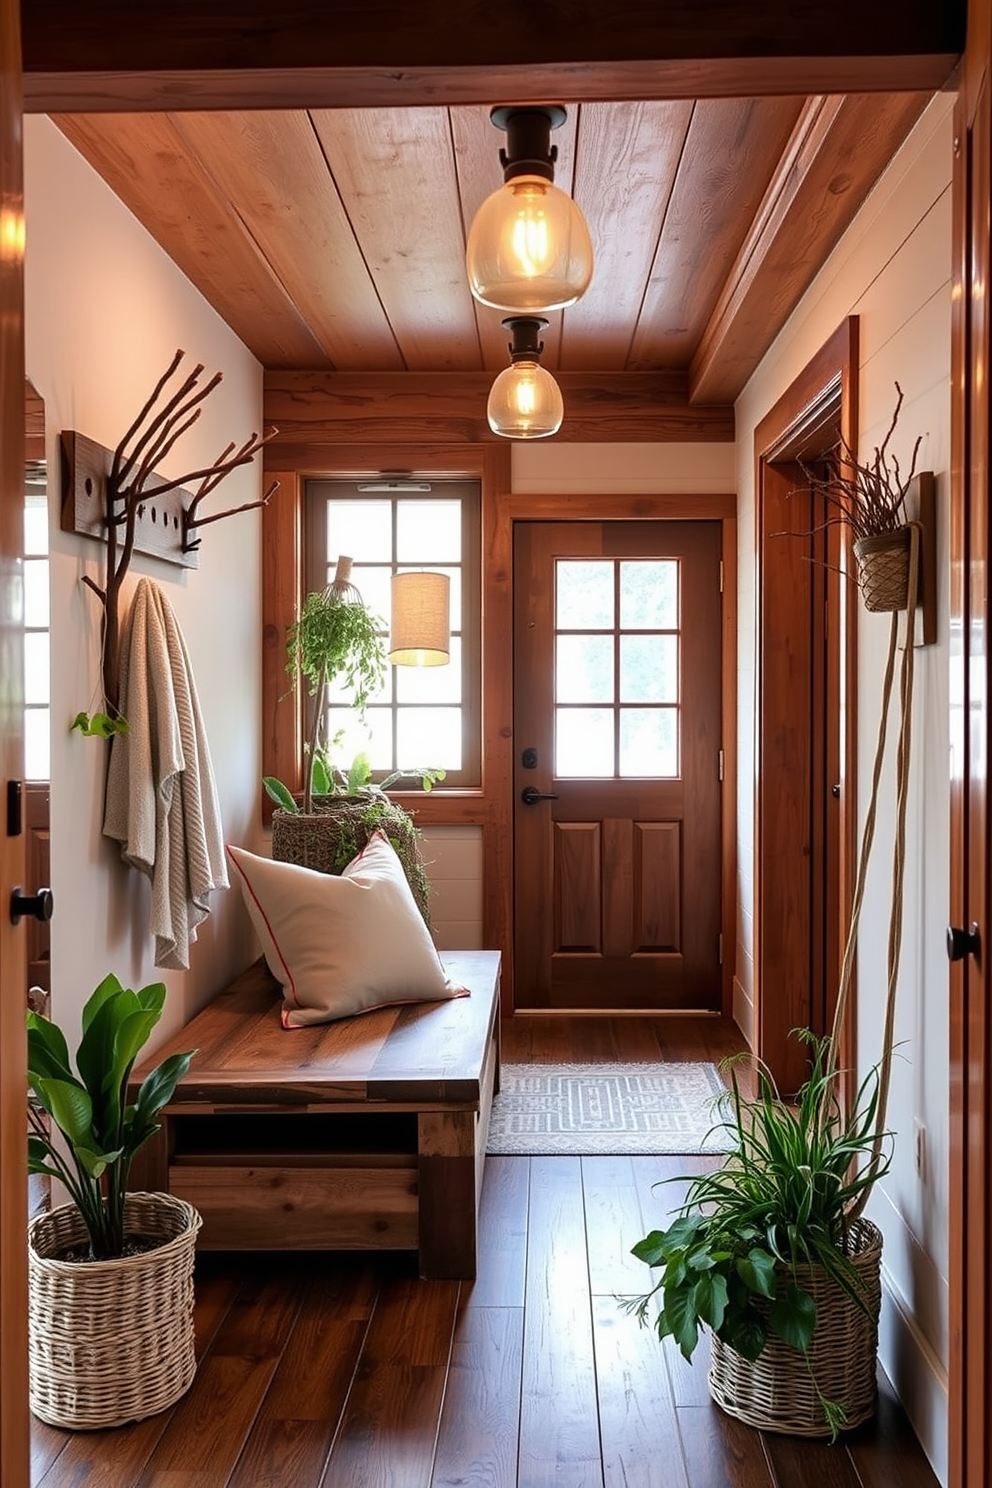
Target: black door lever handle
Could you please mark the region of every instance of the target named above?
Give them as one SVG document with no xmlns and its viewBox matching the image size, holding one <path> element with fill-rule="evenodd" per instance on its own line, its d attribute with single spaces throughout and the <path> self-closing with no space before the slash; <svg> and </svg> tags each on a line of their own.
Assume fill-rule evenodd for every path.
<svg viewBox="0 0 992 1488">
<path fill-rule="evenodd" d="M 546 793 L 539 791 L 535 786 L 526 786 L 521 793 L 521 799 L 524 804 L 528 805 L 532 805 L 542 800 L 550 800 L 559 799 L 556 793 Z"/>
</svg>

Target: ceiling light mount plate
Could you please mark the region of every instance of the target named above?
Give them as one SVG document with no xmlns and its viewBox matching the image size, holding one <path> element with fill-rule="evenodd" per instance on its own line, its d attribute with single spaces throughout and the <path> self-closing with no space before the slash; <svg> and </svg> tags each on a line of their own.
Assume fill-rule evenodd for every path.
<svg viewBox="0 0 992 1488">
<path fill-rule="evenodd" d="M 510 105 L 494 107 L 490 113 L 492 124 L 507 134 L 507 147 L 500 150 L 499 158 L 504 172 L 504 183 L 524 175 L 537 176 L 553 182 L 558 147 L 550 145 L 550 133 L 565 122 L 567 110 L 557 103 L 537 106 Z"/>
</svg>

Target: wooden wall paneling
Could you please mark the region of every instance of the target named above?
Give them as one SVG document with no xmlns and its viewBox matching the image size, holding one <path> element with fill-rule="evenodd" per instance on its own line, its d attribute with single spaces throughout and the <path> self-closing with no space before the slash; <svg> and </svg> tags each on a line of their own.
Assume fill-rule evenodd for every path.
<svg viewBox="0 0 992 1488">
<path fill-rule="evenodd" d="M 722 787 L 721 856 L 723 880 L 722 968 L 723 994 L 723 1014 L 727 1019 L 733 1017 L 734 981 L 736 975 L 737 919 L 737 803 L 739 790 L 737 736 L 737 626 L 738 622 L 737 517 L 724 517 L 722 521 L 722 547 L 721 572 L 723 604 L 722 609 L 722 742 L 724 765 Z"/>
<path fill-rule="evenodd" d="M 635 325 L 676 178 L 694 106 L 686 99 L 660 102 L 583 103 L 579 119 L 579 144 L 574 195 L 586 218 L 594 246 L 595 266 L 592 283 L 581 299 L 566 311 L 560 366 L 567 369 L 622 371 L 626 366 L 631 341 L 627 327 Z"/>
<path fill-rule="evenodd" d="M 992 166 L 992 5 L 988 0 L 976 0 L 969 8 L 968 43 L 954 119 L 953 210 L 951 551 L 951 686 L 962 705 L 951 712 L 951 840 L 950 923 L 960 927 L 979 926 L 980 950 L 950 967 L 950 1241 L 949 1488 L 984 1488 L 992 1475 L 992 1423 L 990 1419 L 992 1299 L 989 1257 L 992 1240 L 992 1038 L 989 944 L 992 921 L 992 887 L 988 859 L 989 624 L 990 408 L 990 177 Z"/>
<path fill-rule="evenodd" d="M 43 7 L 24 8 L 25 88 L 30 107 L 38 111 L 88 107 L 198 108 L 327 106 L 333 107 L 514 100 L 643 98 L 902 90 L 940 87 L 953 69 L 964 42 L 965 0 L 946 0 L 940 7 L 879 0 L 869 10 L 857 0 L 821 0 L 799 7 L 777 0 L 730 8 L 681 0 L 664 8 L 629 0 L 605 8 L 590 0 L 571 6 L 557 0 L 548 6 L 539 29 L 525 0 L 511 0 L 498 13 L 474 13 L 472 25 L 452 26 L 447 0 L 427 0 L 412 21 L 408 7 L 394 1 L 372 11 L 358 3 L 336 5 L 333 27 L 318 0 L 295 7 L 292 27 L 263 0 L 246 0 L 234 8 L 225 0 L 149 0 L 134 23 L 121 27 L 116 0 L 99 0 L 82 8 L 68 0 L 51 0 Z"/>
<path fill-rule="evenodd" d="M 472 301 L 463 266 L 463 234 L 448 117 L 443 107 L 417 109 L 315 110 L 311 118 L 337 188 L 348 205 L 352 229 L 373 272 L 385 312 L 397 338 L 404 365 L 410 371 L 440 367 L 452 371 L 470 371 L 480 367 L 480 353 L 471 312 Z M 378 169 L 379 164 L 401 160 L 402 172 Z M 459 271 L 455 276 L 439 266 L 455 263 Z"/>
<path fill-rule="evenodd" d="M 750 97 L 739 99 L 701 99 L 695 105 L 631 349 L 630 367 L 649 367 L 674 360 L 688 362 L 767 185 L 796 122 L 801 100 Z"/>
<path fill-rule="evenodd" d="M 166 113 L 124 114 L 94 122 L 82 116 L 60 115 L 53 121 L 122 199 L 129 202 L 139 220 L 154 223 L 159 244 L 193 282 L 200 284 L 208 301 L 265 365 L 315 366 L 325 361 L 322 349 L 233 207 L 217 194 L 212 178 L 189 154 L 188 145 Z M 265 307 L 270 302 L 278 307 L 268 318 Z"/>
<path fill-rule="evenodd" d="M 499 161 L 499 150 L 506 144 L 506 134 L 491 123 L 489 107 L 451 109 L 449 116 L 464 234 L 466 240 L 477 210 L 487 198 L 503 184 L 502 168 Z M 509 334 L 502 326 L 502 320 L 510 313 L 483 305 L 473 300 L 473 304 L 484 366 L 498 368 L 509 364 L 508 350 Z M 565 123 L 553 132 L 552 141 L 558 152 L 555 170 L 556 184 L 570 192 L 573 169 L 576 122 L 580 109 L 570 108 Z M 547 316 L 549 324 L 541 336 L 545 346 L 542 365 L 553 371 L 559 366 L 563 311 L 553 311 Z"/>
<path fill-rule="evenodd" d="M 691 397 L 707 403 L 732 400 L 758 365 L 767 347 L 766 325 L 783 324 L 932 95 L 921 92 L 886 96 L 813 97 L 807 100 L 751 224 L 692 357 L 690 376 Z M 810 238 L 815 230 L 816 252 L 810 252 Z"/>
<path fill-rule="evenodd" d="M 340 458 L 340 445 L 367 446 L 372 442 L 415 447 L 424 439 L 439 445 L 508 444 L 490 431 L 485 414 L 492 373 L 427 373 L 362 374 L 271 370 L 264 375 L 265 422 L 275 424 L 281 432 L 266 448 L 267 463 L 273 467 L 320 471 L 326 458 Z M 733 442 L 734 435 L 733 407 L 693 407 L 688 403 L 686 374 L 676 372 L 602 373 L 561 373 L 558 379 L 565 405 L 562 441 L 656 442 L 673 441 Z"/>
<path fill-rule="evenodd" d="M 0 675 L 4 677 L 5 698 L 0 717 L 0 761 L 3 780 L 21 781 L 23 774 L 23 632 L 21 559 L 23 552 L 25 401 L 23 294 L 24 226 L 20 17 L 16 0 L 0 0 Z M 24 1032 L 26 953 L 26 926 L 13 927 L 7 913 L 0 916 L 0 1480 L 6 1488 L 28 1488 L 29 1458 L 27 1295 L 26 1041 Z M 25 835 L 0 834 L 0 893 L 6 906 L 14 886 L 25 883 Z"/>
<path fill-rule="evenodd" d="M 325 357 L 340 371 L 373 365 L 402 371 L 404 363 L 327 163 L 311 119 L 304 110 L 272 112 L 202 112 L 172 115 L 169 121 L 186 148 L 187 168 L 204 173 L 219 200 L 236 202 L 242 224 L 289 301 L 305 310 L 306 326 Z M 254 324 L 259 302 L 247 297 L 241 303 L 240 325 Z M 233 298 L 237 284 L 226 288 Z M 265 366 L 277 365 L 265 357 Z"/>
</svg>

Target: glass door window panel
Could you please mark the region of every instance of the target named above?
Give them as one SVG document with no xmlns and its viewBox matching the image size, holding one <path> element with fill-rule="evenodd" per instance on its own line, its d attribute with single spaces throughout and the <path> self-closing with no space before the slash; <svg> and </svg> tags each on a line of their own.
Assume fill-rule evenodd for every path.
<svg viewBox="0 0 992 1488">
<path fill-rule="evenodd" d="M 556 566 L 556 622 L 559 631 L 572 629 L 613 631 L 615 610 L 615 563 L 610 560 L 559 560 Z"/>
<path fill-rule="evenodd" d="M 421 767 L 442 768 L 449 772 L 461 769 L 462 750 L 461 710 L 457 708 L 422 708 L 410 707 L 397 711 L 397 729 L 396 754 L 401 769 L 413 769 Z"/>
<path fill-rule="evenodd" d="M 555 775 L 562 778 L 608 778 L 615 775 L 615 716 L 612 708 L 556 708 Z"/>
<path fill-rule="evenodd" d="M 328 513 L 326 528 L 326 555 L 328 571 L 328 583 L 333 577 L 338 557 L 343 554 L 351 557 L 356 564 L 382 562 L 389 563 L 392 557 L 392 502 L 388 500 L 353 500 L 341 499 L 334 501 Z"/>
<path fill-rule="evenodd" d="M 614 698 L 614 645 L 612 635 L 559 635 L 556 640 L 556 698 L 559 703 L 579 704 L 592 703 L 612 703 Z"/>
<path fill-rule="evenodd" d="M 30 781 L 47 781 L 50 776 L 50 648 L 49 636 L 50 610 L 48 508 L 47 487 L 43 465 L 36 467 L 28 461 L 24 515 L 24 549 L 23 578 L 24 612 L 24 728 L 25 778 Z"/>
<path fill-rule="evenodd" d="M 679 690 L 679 674 L 678 659 L 679 639 L 677 635 L 620 635 L 620 703 L 640 702 L 677 703 Z"/>
<path fill-rule="evenodd" d="M 555 667 L 555 774 L 563 778 L 678 778 L 680 767 L 680 560 L 562 560 L 556 562 Z"/>
<path fill-rule="evenodd" d="M 641 629 L 675 630 L 679 625 L 678 582 L 679 560 L 661 560 L 623 561 L 619 563 L 620 630 Z"/>
<path fill-rule="evenodd" d="M 401 565 L 426 565 L 432 568 L 441 564 L 459 563 L 462 556 L 462 503 L 457 500 L 400 500 L 396 501 L 396 560 Z"/>
<path fill-rule="evenodd" d="M 448 666 L 425 667 L 394 667 L 395 693 L 396 701 L 400 704 L 418 704 L 423 705 L 442 704 L 459 705 L 462 699 L 461 639 L 456 636 L 450 642 L 450 662 Z"/>
</svg>

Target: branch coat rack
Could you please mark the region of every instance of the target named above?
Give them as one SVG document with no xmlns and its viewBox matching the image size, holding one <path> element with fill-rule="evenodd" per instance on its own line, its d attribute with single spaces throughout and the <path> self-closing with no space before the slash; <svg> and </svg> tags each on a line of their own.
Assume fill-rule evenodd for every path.
<svg viewBox="0 0 992 1488">
<path fill-rule="evenodd" d="M 179 349 L 118 446 L 113 452 L 74 431 L 63 431 L 61 529 L 98 538 L 107 544 L 107 574 L 104 588 L 87 575 L 82 579 L 103 604 L 102 649 L 102 681 L 106 709 L 111 718 L 119 718 L 120 664 L 120 592 L 134 552 L 142 552 L 182 567 L 198 567 L 199 529 L 238 513 L 266 506 L 280 484 L 273 481 L 260 499 L 207 516 L 200 516 L 202 501 L 234 470 L 249 463 L 278 431 L 273 427 L 261 436 L 254 432 L 239 446 L 230 442 L 213 463 L 170 480 L 155 473 L 155 468 L 199 418 L 206 400 L 223 379 L 219 371 L 201 386 L 204 364 L 197 364 L 172 391 L 168 386 L 180 369 L 186 352 Z M 199 481 L 194 491 L 185 488 Z"/>
</svg>

